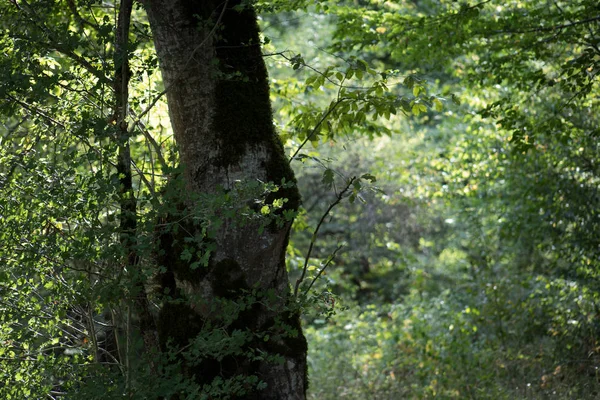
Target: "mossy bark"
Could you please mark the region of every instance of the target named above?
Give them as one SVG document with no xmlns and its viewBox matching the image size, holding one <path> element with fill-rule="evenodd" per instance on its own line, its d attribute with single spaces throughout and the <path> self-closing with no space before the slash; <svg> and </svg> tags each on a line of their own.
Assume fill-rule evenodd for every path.
<svg viewBox="0 0 600 400">
<path fill-rule="evenodd" d="M 256 14 L 245 1 L 198 0 L 144 0 L 144 4 L 148 14 L 166 88 L 171 122 L 180 153 L 187 193 L 219 195 L 234 189 L 241 182 L 271 182 L 278 184 L 295 181 L 272 121 L 267 72 L 261 54 Z M 159 330 L 162 344 L 173 338 L 182 347 L 208 322 L 221 318 L 207 311 L 214 308 L 215 299 L 237 301 L 251 290 L 274 294 L 268 306 L 256 304 L 235 316 L 228 324 L 229 328 L 251 332 L 278 332 L 283 325 L 299 335 L 277 335 L 248 344 L 266 353 L 278 356 L 283 362 L 233 360 L 229 373 L 254 375 L 268 384 L 267 389 L 249 393 L 243 398 L 278 399 L 304 399 L 306 387 L 306 345 L 297 314 L 290 310 L 290 292 L 285 262 L 285 253 L 291 221 L 261 229 L 260 219 L 241 224 L 225 218 L 210 239 L 213 250 L 208 263 L 201 273 L 185 270 L 191 267 L 182 262 L 177 244 L 183 241 L 171 232 L 161 234 L 159 264 L 167 269 L 163 281 L 172 295 L 188 303 L 167 306 L 162 313 Z M 276 193 L 274 197 L 287 198 L 286 209 L 297 209 L 300 199 L 296 188 L 287 186 Z M 210 368 L 194 372 L 199 380 L 205 381 L 228 368 L 212 368 L 212 375 L 206 373 Z M 194 210 L 194 196 L 186 196 L 180 200 L 186 209 Z M 190 233 L 198 230 L 191 224 L 181 230 Z M 171 327 L 185 327 L 186 332 L 171 332 Z"/>
</svg>

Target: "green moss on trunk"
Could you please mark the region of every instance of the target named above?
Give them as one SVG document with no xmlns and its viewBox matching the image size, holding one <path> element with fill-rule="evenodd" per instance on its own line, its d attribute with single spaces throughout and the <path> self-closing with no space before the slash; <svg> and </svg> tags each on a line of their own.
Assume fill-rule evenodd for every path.
<svg viewBox="0 0 600 400">
<path fill-rule="evenodd" d="M 214 378 L 249 377 L 263 372 L 266 376 L 257 378 L 285 387 L 291 392 L 302 392 L 302 387 L 292 382 L 306 382 L 305 366 L 306 341 L 302 334 L 298 314 L 284 302 L 289 293 L 272 293 L 283 286 L 286 276 L 284 260 L 289 224 L 272 224 L 267 231 L 246 243 L 241 232 L 220 232 L 214 240 L 220 247 L 213 254 L 208 266 L 191 267 L 204 243 L 196 243 L 202 226 L 189 217 L 190 197 L 179 188 L 176 196 L 166 196 L 166 201 L 181 205 L 167 212 L 158 233 L 158 263 L 167 270 L 160 277 L 163 289 L 170 289 L 160 312 L 158 325 L 161 348 L 166 352 L 172 342 L 184 376 L 209 385 Z M 210 163 L 210 168 L 200 165 L 188 166 L 217 174 L 207 185 L 195 181 L 199 190 L 213 191 L 223 180 L 219 174 L 229 173 L 250 166 L 252 173 L 240 174 L 248 179 L 265 179 L 283 187 L 265 198 L 268 205 L 281 198 L 288 199 L 282 210 L 297 210 L 300 204 L 300 196 L 295 184 L 294 175 L 272 121 L 267 71 L 261 53 L 256 15 L 246 1 L 196 0 L 173 0 L 179 5 L 173 14 L 179 19 L 182 9 L 187 18 L 182 36 L 195 37 L 193 32 L 206 32 L 221 17 L 222 28 L 217 30 L 212 44 L 216 61 L 215 67 L 204 66 L 198 69 L 208 81 L 212 72 L 216 81 L 207 86 L 214 90 L 209 97 L 203 87 L 190 87 L 183 95 L 199 92 L 203 95 L 194 103 L 209 110 L 203 115 L 210 116 L 209 130 L 204 122 L 198 130 L 185 130 L 185 119 L 195 117 L 194 111 L 185 108 L 187 100 L 174 95 L 170 106 L 177 103 L 182 109 L 177 132 L 191 154 L 186 160 L 199 160 Z M 282 369 L 275 363 L 282 358 L 293 362 L 297 368 L 295 379 L 280 377 Z M 243 395 L 229 398 L 263 398 L 254 383 Z M 214 348 L 241 333 L 242 338 L 233 347 Z M 198 346 L 192 360 L 187 350 Z M 268 399 L 278 395 L 266 389 Z M 224 229 L 237 229 L 223 223 Z M 246 224 L 242 234 L 250 233 Z M 195 179 L 190 172 L 190 187 Z M 254 154 L 259 160 L 252 164 Z M 248 282 L 258 282 L 251 288 Z M 179 29 L 170 25 L 168 29 Z"/>
<path fill-rule="evenodd" d="M 267 179 L 277 184 L 281 184 L 283 179 L 287 182 L 295 182 L 294 174 L 285 156 L 283 147 L 274 126 L 269 94 L 268 75 L 261 52 L 258 26 L 255 12 L 249 6 L 240 11 L 227 11 L 223 17 L 223 23 L 226 27 L 216 44 L 216 53 L 219 69 L 219 78 L 215 93 L 216 109 L 212 127 L 218 134 L 221 146 L 218 164 L 224 168 L 238 163 L 243 155 L 252 147 L 263 146 L 268 149 L 269 159 L 263 167 L 267 173 Z M 300 195 L 294 186 L 278 192 L 275 198 L 282 197 L 289 199 L 285 209 L 297 209 L 300 204 Z M 230 2 L 230 8 L 241 4 L 241 1 Z"/>
</svg>

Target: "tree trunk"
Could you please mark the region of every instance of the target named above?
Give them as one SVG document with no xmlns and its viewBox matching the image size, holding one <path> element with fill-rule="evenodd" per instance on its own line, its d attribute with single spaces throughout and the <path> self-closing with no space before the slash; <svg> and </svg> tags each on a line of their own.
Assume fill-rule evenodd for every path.
<svg viewBox="0 0 600 400">
<path fill-rule="evenodd" d="M 203 226 L 210 225 L 202 240 L 205 251 L 211 250 L 206 267 L 193 264 L 197 258 L 181 257 L 183 240 L 171 231 L 161 234 L 159 264 L 167 270 L 161 282 L 175 298 L 187 300 L 184 306 L 181 301 L 168 303 L 162 309 L 159 320 L 159 340 L 165 350 L 169 340 L 182 348 L 207 325 L 217 326 L 225 320 L 223 299 L 239 304 L 246 293 L 254 293 L 259 300 L 227 321 L 228 332 L 245 332 L 249 337 L 247 347 L 267 356 L 249 358 L 244 355 L 206 360 L 195 367 L 184 368 L 185 373 L 207 384 L 215 377 L 254 376 L 268 385 L 265 389 L 245 389 L 236 398 L 259 399 L 304 399 L 306 388 L 306 342 L 302 334 L 297 311 L 293 311 L 285 260 L 285 254 L 291 222 L 290 211 L 297 210 L 300 200 L 294 178 L 273 125 L 267 74 L 260 50 L 259 31 L 255 13 L 245 1 L 198 0 L 144 0 L 147 11 L 166 89 L 170 116 L 183 168 L 182 174 L 187 194 L 181 203 L 191 216 L 200 207 L 198 196 L 210 195 L 214 198 L 239 198 L 233 215 L 220 215 L 218 223 L 189 221 L 184 230 L 191 236 L 197 236 Z M 244 198 L 240 193 L 267 182 L 282 186 L 262 197 Z M 250 219 L 239 221 L 240 214 L 253 209 Z M 275 211 L 276 199 L 287 199 L 282 207 Z M 264 207 L 272 207 L 267 213 Z"/>
</svg>

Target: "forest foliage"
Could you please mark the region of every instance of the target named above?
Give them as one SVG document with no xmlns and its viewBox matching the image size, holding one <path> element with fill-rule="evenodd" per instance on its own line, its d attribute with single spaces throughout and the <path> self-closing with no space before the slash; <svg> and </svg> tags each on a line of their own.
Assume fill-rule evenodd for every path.
<svg viewBox="0 0 600 400">
<path fill-rule="evenodd" d="M 319 1 L 252 1 L 259 12 L 276 125 L 297 178 L 304 205 L 294 223 L 287 259 L 292 289 L 297 296 L 309 347 L 309 399 L 524 398 L 591 399 L 600 396 L 600 194 L 599 138 L 600 6 L 595 0 L 560 1 L 341 0 Z M 134 133 L 129 140 L 139 231 L 136 252 L 143 261 L 138 270 L 114 269 L 125 256 L 119 234 L 122 177 L 117 173 L 118 129 L 111 117 L 113 102 L 110 80 L 114 72 L 115 1 L 12 0 L 0 3 L 0 340 L 0 397 L 8 399 L 34 398 L 148 398 L 186 389 L 192 398 L 233 398 L 250 381 L 211 382 L 193 389 L 167 360 L 156 360 L 164 379 L 157 382 L 135 355 L 141 339 L 133 333 L 137 320 L 130 310 L 138 281 L 151 281 L 156 273 L 154 246 L 157 218 L 175 206 L 165 187 L 167 178 L 177 170 L 178 152 L 171 135 L 163 87 L 147 21 L 141 6 L 134 10 L 130 46 L 130 123 Z M 215 330 L 198 339 L 189 357 L 218 356 L 237 351 L 244 338 Z M 278 190 L 270 185 L 244 188 L 231 196 L 203 198 L 206 215 L 217 215 L 258 190 Z M 273 205 L 259 203 L 260 214 L 274 215 Z M 112 351 L 99 351 L 110 338 L 118 340 Z M 131 330 L 114 334 L 110 329 L 117 322 Z M 221 221 L 213 217 L 204 226 L 207 232 Z M 181 260 L 193 258 L 184 247 Z"/>
</svg>

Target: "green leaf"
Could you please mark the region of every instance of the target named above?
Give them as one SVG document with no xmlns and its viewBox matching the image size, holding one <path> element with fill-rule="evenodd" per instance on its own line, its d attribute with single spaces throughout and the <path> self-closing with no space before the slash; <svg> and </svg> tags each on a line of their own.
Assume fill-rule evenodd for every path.
<svg viewBox="0 0 600 400">
<path fill-rule="evenodd" d="M 375 176 L 367 173 L 368 174 L 363 174 L 361 177 L 361 179 L 367 180 L 371 182 L 372 183 L 376 182 L 377 180 Z"/>
<path fill-rule="evenodd" d="M 334 181 L 334 171 L 331 169 L 327 168 L 323 173 L 322 179 L 322 183 L 330 187 L 333 185 Z"/>
<path fill-rule="evenodd" d="M 180 256 L 180 259 L 184 261 L 190 261 L 193 255 L 192 253 L 188 247 L 185 247 Z"/>
</svg>

